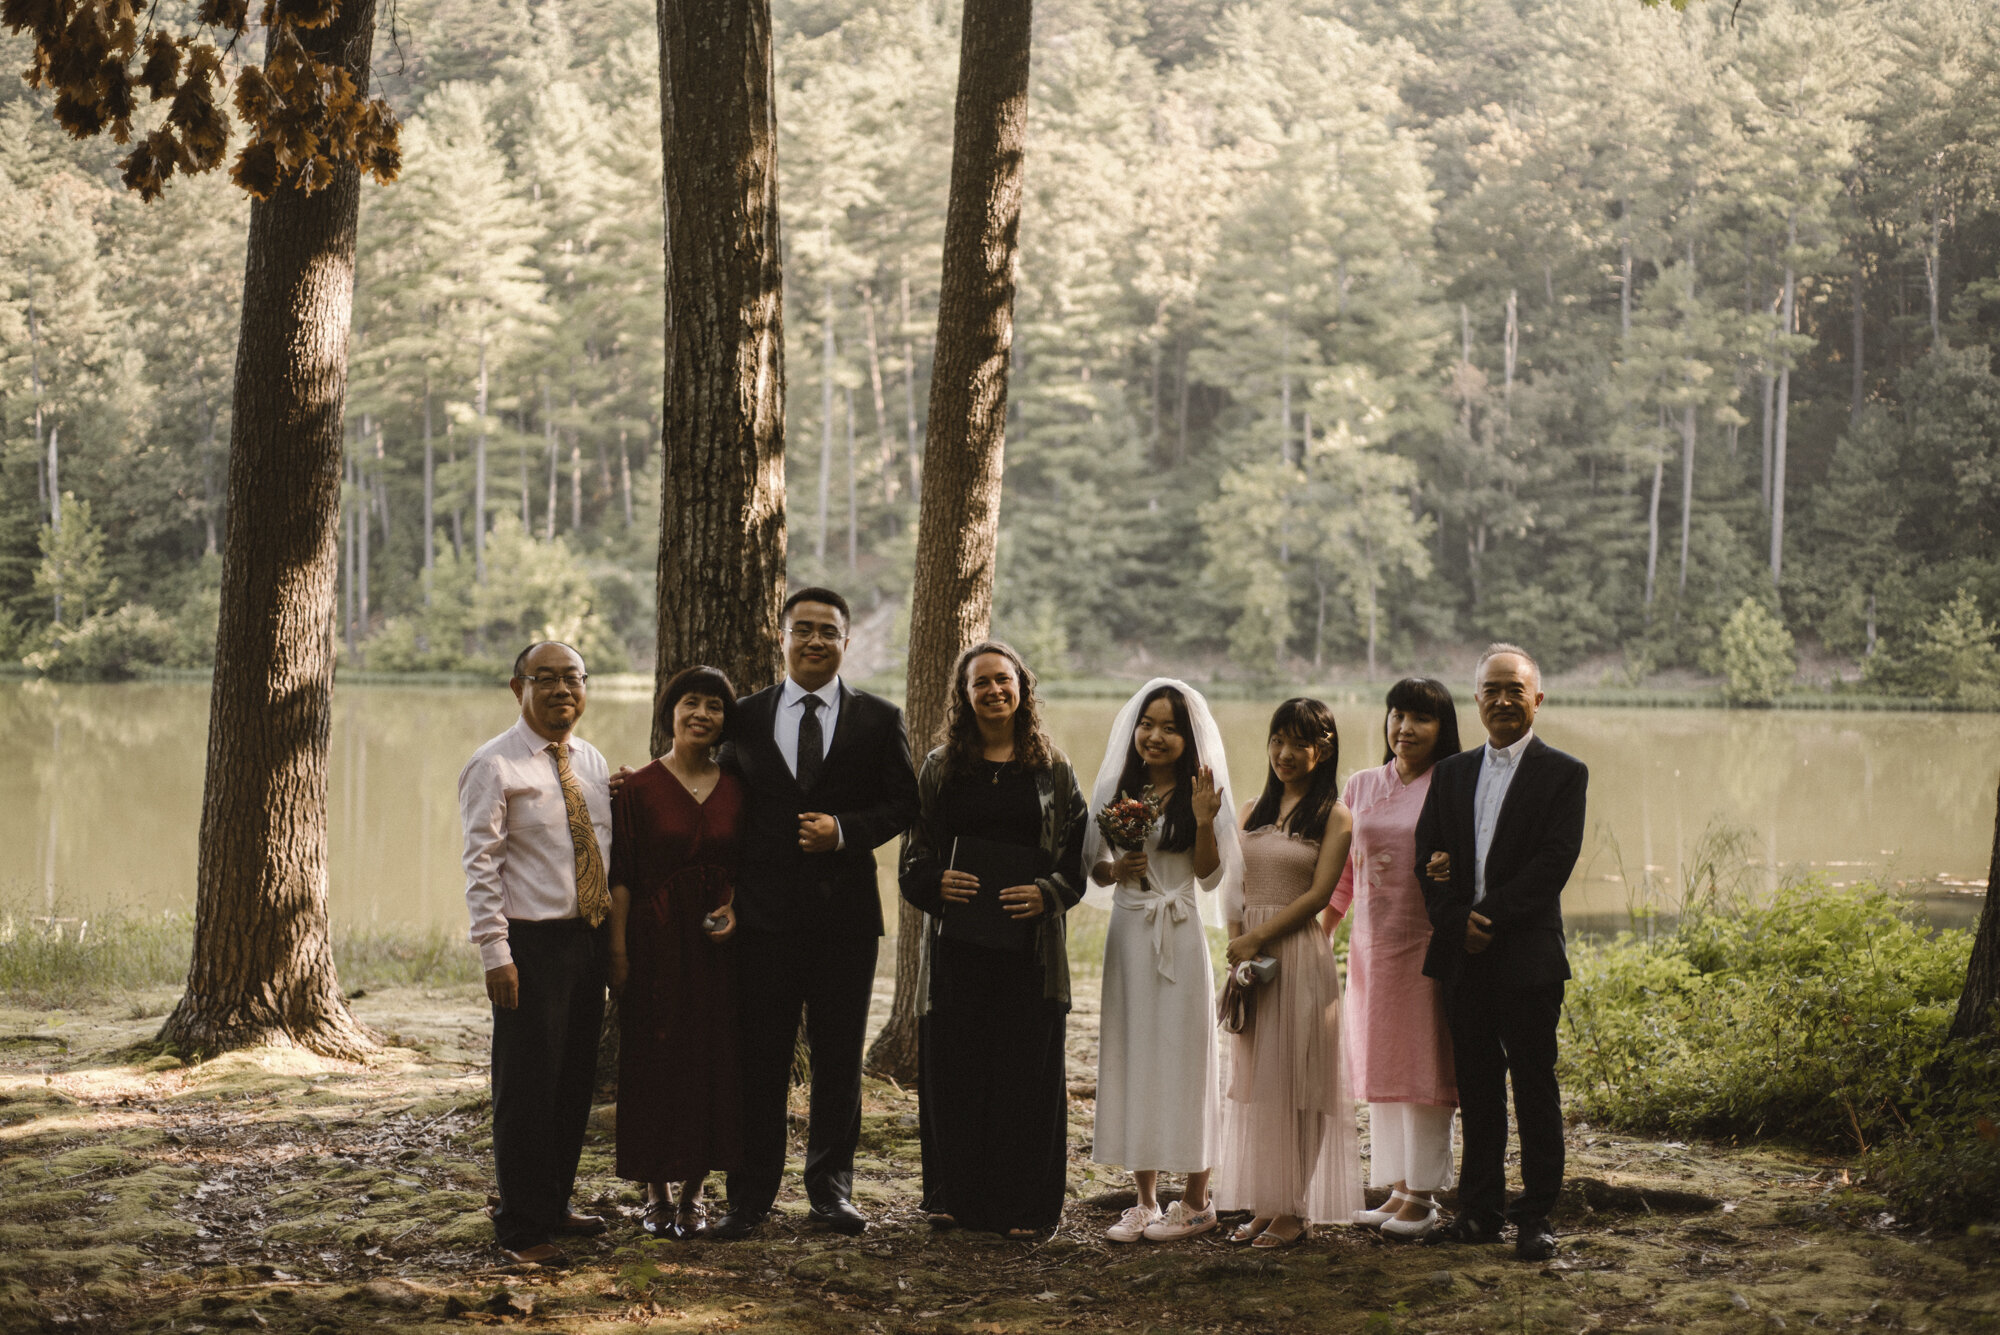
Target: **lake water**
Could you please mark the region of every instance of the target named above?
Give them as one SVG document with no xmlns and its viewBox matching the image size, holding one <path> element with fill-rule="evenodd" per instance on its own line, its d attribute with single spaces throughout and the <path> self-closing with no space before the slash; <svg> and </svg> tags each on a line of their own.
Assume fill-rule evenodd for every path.
<svg viewBox="0 0 2000 1335">
<path fill-rule="evenodd" d="M 1616 929 L 1637 901 L 1671 908 L 1676 888 L 1711 849 L 1723 851 L 1723 871 L 1755 884 L 1806 871 L 1837 881 L 1902 881 L 1940 924 L 1969 925 L 1977 916 L 1991 842 L 2000 752 L 2000 715 L 1749 711 L 1549 707 L 1537 733 L 1590 764 L 1589 839 L 1564 903 L 1572 928 Z M 209 694 L 206 684 L 59 684 L 0 681 L 0 734 L 12 737 L 19 761 L 0 772 L 0 900 L 64 913 L 192 906 Z M 506 689 L 344 686 L 336 694 L 329 793 L 332 913 L 346 922 L 461 927 L 464 921 L 455 780 L 467 754 L 513 722 L 516 707 Z M 638 686 L 595 690 L 581 731 L 616 764 L 645 761 L 649 692 Z M 1088 781 L 1103 754 L 1105 734 L 1118 700 L 1049 701 L 1046 722 Z M 1264 730 L 1273 702 L 1223 701 L 1216 706 L 1239 792 L 1262 784 Z M 1355 697 L 1334 702 L 1344 744 L 1342 772 L 1380 762 L 1380 707 Z M 1469 709 L 1461 722 L 1467 739 L 1481 735 Z"/>
</svg>

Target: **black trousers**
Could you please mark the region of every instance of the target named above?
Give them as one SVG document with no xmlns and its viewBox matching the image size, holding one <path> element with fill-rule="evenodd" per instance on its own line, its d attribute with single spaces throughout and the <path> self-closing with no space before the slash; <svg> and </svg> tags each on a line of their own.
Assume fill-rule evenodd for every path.
<svg viewBox="0 0 2000 1335">
<path fill-rule="evenodd" d="M 568 1213 L 594 1086 L 599 1038 L 605 1007 L 607 928 L 592 929 L 580 919 L 544 921 L 509 920 L 509 943 L 519 975 L 519 1000 L 515 1010 L 495 1008 L 491 1067 L 494 1157 L 500 1205 L 495 1218 L 497 1242 L 504 1248 L 519 1250 L 547 1242 Z"/>
<path fill-rule="evenodd" d="M 1447 1003 L 1462 1124 L 1462 1154 L 1458 1192 L 1461 1214 L 1497 1228 L 1505 1221 L 1524 1223 L 1546 1220 L 1560 1197 L 1565 1162 L 1562 1112 L 1556 1074 L 1557 1028 L 1564 992 L 1564 983 L 1511 989 L 1480 978 L 1478 970 L 1469 967 Z M 1511 1075 L 1521 1155 L 1522 1194 L 1509 1206 L 1506 1202 L 1507 1082 Z"/>
<path fill-rule="evenodd" d="M 876 936 L 740 930 L 737 939 L 744 1168 L 728 1173 L 729 1208 L 763 1213 L 774 1203 L 783 1175 L 787 1141 L 787 1102 L 791 1069 L 802 1008 L 811 1063 L 810 1114 L 804 1180 L 809 1200 L 816 1204 L 849 1198 L 861 1123 L 861 1070 L 866 1026 L 880 939 Z"/>
</svg>

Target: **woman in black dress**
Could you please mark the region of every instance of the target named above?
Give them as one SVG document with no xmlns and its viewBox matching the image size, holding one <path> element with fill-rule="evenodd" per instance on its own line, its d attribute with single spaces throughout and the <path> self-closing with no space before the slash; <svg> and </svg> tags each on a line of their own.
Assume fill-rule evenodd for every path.
<svg viewBox="0 0 2000 1335">
<path fill-rule="evenodd" d="M 623 778 L 613 795 L 611 986 L 619 996 L 620 1036 L 615 1168 L 620 1177 L 647 1183 L 648 1204 L 642 1225 L 649 1234 L 686 1239 L 702 1231 L 702 1183 L 710 1171 L 739 1167 L 741 1122 L 736 1043 L 733 894 L 743 796 L 739 783 L 717 765 L 713 752 L 726 737 L 735 706 L 734 687 L 718 669 L 694 666 L 669 681 L 657 710 L 674 738 L 666 755 Z M 680 1183 L 678 1209 L 668 1195 L 669 1183 Z"/>
<path fill-rule="evenodd" d="M 960 656 L 941 744 L 927 756 L 919 775 L 920 815 L 904 841 L 899 880 L 904 900 L 929 915 L 920 1040 L 920 1102 L 925 1208 L 934 1221 L 1029 1239 L 1058 1224 L 1067 1181 L 1065 1034 L 1070 998 L 1064 915 L 1083 895 L 1081 853 L 1088 814 L 1072 769 L 1041 729 L 1031 674 L 1016 652 L 1002 643 L 986 641 Z M 1016 885 L 985 886 L 962 865 L 982 860 L 989 866 L 1031 865 Z M 983 856 L 966 846 L 982 840 Z"/>
</svg>

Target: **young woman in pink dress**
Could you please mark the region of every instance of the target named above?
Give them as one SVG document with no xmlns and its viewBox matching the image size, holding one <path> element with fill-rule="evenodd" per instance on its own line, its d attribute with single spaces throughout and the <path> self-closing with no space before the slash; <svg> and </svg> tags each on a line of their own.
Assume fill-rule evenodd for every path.
<svg viewBox="0 0 2000 1335">
<path fill-rule="evenodd" d="M 1354 1221 L 1403 1239 L 1422 1238 L 1436 1226 L 1435 1193 L 1453 1186 L 1451 1127 L 1457 1100 L 1451 1045 L 1437 983 L 1421 971 L 1431 931 L 1414 863 L 1414 833 L 1436 762 L 1461 750 L 1455 708 L 1449 689 L 1433 678 L 1405 678 L 1390 689 L 1384 728 L 1388 751 L 1383 766 L 1351 775 L 1342 797 L 1355 821 L 1351 851 L 1335 902 L 1346 892 L 1352 899 L 1346 1046 L 1353 1091 L 1369 1104 L 1370 1185 L 1392 1189 L 1385 1208 L 1357 1213 Z"/>
<path fill-rule="evenodd" d="M 1253 1213 L 1229 1240 L 1269 1248 L 1295 1242 L 1313 1222 L 1348 1221 L 1362 1204 L 1356 1125 L 1341 1050 L 1341 986 L 1337 962 L 1325 934 L 1314 928 L 1314 916 L 1326 908 L 1337 920 L 1346 900 L 1334 892 L 1347 858 L 1351 824 L 1347 808 L 1337 800 L 1338 737 L 1331 711 L 1318 700 L 1296 698 L 1280 704 L 1269 726 L 1267 782 L 1261 797 L 1241 809 L 1242 891 L 1225 902 L 1231 966 L 1266 955 L 1276 960 L 1276 975 L 1256 987 L 1254 1016 L 1245 1030 L 1228 1038 L 1230 1060 L 1215 1189 L 1218 1208 Z"/>
</svg>

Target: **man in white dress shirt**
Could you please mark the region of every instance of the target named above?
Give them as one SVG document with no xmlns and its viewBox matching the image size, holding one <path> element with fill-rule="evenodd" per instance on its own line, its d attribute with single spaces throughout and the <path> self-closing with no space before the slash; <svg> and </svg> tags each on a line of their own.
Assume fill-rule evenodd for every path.
<svg viewBox="0 0 2000 1335">
<path fill-rule="evenodd" d="M 1588 773 L 1583 763 L 1536 738 L 1532 728 L 1543 699 L 1539 667 L 1525 649 L 1497 643 L 1485 650 L 1476 673 L 1475 701 L 1487 733 L 1486 745 L 1439 762 L 1415 832 L 1417 866 L 1426 868 L 1423 888 L 1433 931 L 1423 971 L 1440 982 L 1451 1032 L 1463 1131 L 1458 1217 L 1429 1241 L 1497 1242 L 1507 1221 L 1515 1224 L 1517 1255 L 1536 1262 L 1548 1260 L 1558 1246 L 1548 1219 L 1560 1196 L 1565 1160 L 1560 1094 L 1556 1079 L 1557 1027 L 1568 970 L 1559 897 L 1582 849 Z M 1506 1094 L 1511 1079 L 1521 1150 L 1522 1194 L 1509 1204 L 1505 1195 Z"/>
<path fill-rule="evenodd" d="M 792 594 L 783 607 L 787 675 L 783 681 L 742 700 L 720 763 L 744 785 L 745 802 L 736 895 L 744 1160 L 728 1174 L 729 1211 L 709 1229 L 711 1239 L 730 1240 L 751 1235 L 771 1212 L 782 1182 L 787 1150 L 787 1097 L 802 1009 L 812 1077 L 804 1175 L 809 1219 L 850 1237 L 865 1230 L 868 1221 L 852 1201 L 853 1169 L 861 1126 L 861 1070 L 868 1013 L 883 922 L 873 850 L 905 831 L 917 815 L 916 786 L 902 713 L 893 703 L 848 685 L 838 676 L 851 624 L 847 603 L 833 590 L 807 587 Z"/>
<path fill-rule="evenodd" d="M 494 1024 L 491 1067 L 494 1153 L 498 1195 L 490 1208 L 500 1248 L 517 1263 L 561 1264 L 556 1235 L 602 1233 L 603 1220 L 573 1213 L 569 1206 L 590 1105 L 604 1010 L 611 822 L 607 764 L 598 750 L 572 734 L 585 709 L 587 673 L 580 653 L 551 640 L 530 645 L 516 660 L 510 686 L 521 707 L 516 724 L 477 750 L 458 777 L 471 940 L 480 948 Z"/>
</svg>

